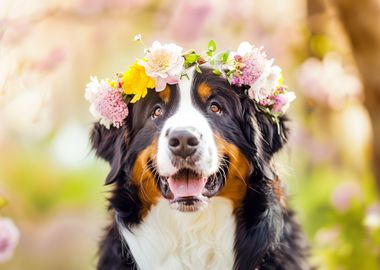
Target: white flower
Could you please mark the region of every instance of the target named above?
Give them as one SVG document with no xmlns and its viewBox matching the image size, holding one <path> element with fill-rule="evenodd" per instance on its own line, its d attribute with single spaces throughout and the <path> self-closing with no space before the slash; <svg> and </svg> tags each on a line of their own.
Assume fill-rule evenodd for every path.
<svg viewBox="0 0 380 270">
<path fill-rule="evenodd" d="M 103 79 L 100 83 L 96 76 L 91 76 L 90 79 L 91 81 L 86 85 L 85 94 L 85 99 L 90 102 L 90 104 L 89 111 L 96 121 L 100 121 L 101 123 L 102 124 L 108 128 L 110 127 L 111 123 L 109 120 L 102 118 L 101 114 L 96 110 L 95 102 L 101 90 L 101 86 L 104 82 Z"/>
<path fill-rule="evenodd" d="M 110 120 L 102 116 L 100 112 L 97 110 L 96 105 L 99 96 L 104 87 L 109 87 L 108 83 L 104 80 L 99 81 L 97 77 L 95 76 L 91 76 L 90 79 L 91 81 L 86 85 L 85 94 L 85 99 L 90 102 L 90 104 L 89 111 L 96 121 L 98 121 L 108 129 L 109 129 L 112 123 Z"/>
<path fill-rule="evenodd" d="M 252 52 L 253 48 L 254 48 L 253 45 L 252 45 L 248 42 L 246 41 L 244 41 L 240 43 L 237 50 L 237 54 L 241 56 L 244 56 L 249 53 Z"/>
<path fill-rule="evenodd" d="M 277 66 L 272 66 L 272 61 L 268 61 L 266 64 L 264 69 L 261 75 L 254 83 L 249 90 L 249 94 L 251 98 L 255 99 L 257 101 L 263 100 L 272 94 L 274 90 L 276 90 L 279 85 L 280 80 L 282 76 L 281 72 L 282 72 L 281 68 Z"/>
<path fill-rule="evenodd" d="M 90 82 L 86 85 L 85 94 L 85 99 L 92 103 L 94 102 L 99 91 L 100 85 L 100 84 L 97 77 L 95 76 L 91 76 L 90 78 Z"/>
<path fill-rule="evenodd" d="M 134 41 L 141 41 L 142 39 L 142 35 L 140 34 L 138 34 L 134 36 Z"/>
<path fill-rule="evenodd" d="M 146 74 L 154 79 L 156 83 L 156 91 L 161 91 L 165 89 L 166 84 L 175 84 L 179 81 L 181 73 L 183 69 L 184 58 L 182 56 L 182 48 L 172 43 L 160 45 L 162 44 L 156 40 L 148 51 L 146 55 L 145 59 L 139 61 L 140 65 L 145 67 Z"/>
<path fill-rule="evenodd" d="M 232 51 L 229 53 L 228 62 L 234 61 L 234 57 L 237 55 L 241 56 L 242 57 L 246 56 L 248 54 L 253 51 L 254 46 L 249 43 L 250 42 L 244 41 L 239 44 L 237 51 Z"/>
<path fill-rule="evenodd" d="M 0 218 L 0 262 L 4 262 L 10 259 L 19 241 L 20 236 L 20 232 L 19 231 L 11 219 L 7 218 Z"/>
</svg>

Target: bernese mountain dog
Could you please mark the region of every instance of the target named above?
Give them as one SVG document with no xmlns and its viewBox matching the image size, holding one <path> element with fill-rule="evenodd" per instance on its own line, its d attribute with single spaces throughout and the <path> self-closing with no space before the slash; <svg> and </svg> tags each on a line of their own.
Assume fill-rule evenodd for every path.
<svg viewBox="0 0 380 270">
<path fill-rule="evenodd" d="M 230 269 L 243 270 L 266 269 L 309 269 L 307 261 L 307 244 L 292 211 L 287 204 L 280 178 L 276 174 L 272 158 L 285 144 L 288 132 L 285 116 L 281 116 L 278 123 L 273 123 L 247 95 L 247 88 L 230 85 L 225 78 L 216 75 L 207 67 L 198 72 L 192 71 L 189 77 L 174 85 L 167 85 L 163 92 L 148 91 L 147 97 L 129 105 L 129 115 L 122 127 L 108 129 L 98 123 L 94 125 L 91 136 L 92 144 L 98 156 L 110 163 L 111 169 L 106 179 L 106 185 L 112 185 L 109 207 L 113 220 L 101 244 L 97 269 L 104 270 L 136 269 L 145 270 L 217 270 Z"/>
</svg>

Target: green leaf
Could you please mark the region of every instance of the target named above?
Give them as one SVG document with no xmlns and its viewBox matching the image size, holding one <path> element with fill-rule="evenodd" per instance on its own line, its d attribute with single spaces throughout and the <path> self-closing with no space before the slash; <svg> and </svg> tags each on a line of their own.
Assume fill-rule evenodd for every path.
<svg viewBox="0 0 380 270">
<path fill-rule="evenodd" d="M 229 76 L 235 72 L 237 70 L 234 69 L 229 71 L 228 71 L 226 75 Z"/>
<path fill-rule="evenodd" d="M 219 76 L 223 74 L 222 73 L 220 70 L 216 69 L 215 70 L 214 68 L 213 73 Z"/>
<path fill-rule="evenodd" d="M 193 54 L 189 54 L 184 56 L 187 63 L 191 64 L 196 62 L 199 58 L 199 55 L 192 53 Z"/>
<path fill-rule="evenodd" d="M 216 50 L 216 44 L 214 40 L 210 40 L 208 44 L 208 50 L 212 52 L 215 52 Z"/>
<path fill-rule="evenodd" d="M 195 69 L 198 73 L 202 73 L 201 69 L 200 68 L 198 64 L 197 66 L 196 64 Z"/>
<path fill-rule="evenodd" d="M 229 53 L 228 51 L 221 53 L 219 57 L 220 57 L 220 61 L 224 64 L 226 64 L 228 59 Z"/>
</svg>

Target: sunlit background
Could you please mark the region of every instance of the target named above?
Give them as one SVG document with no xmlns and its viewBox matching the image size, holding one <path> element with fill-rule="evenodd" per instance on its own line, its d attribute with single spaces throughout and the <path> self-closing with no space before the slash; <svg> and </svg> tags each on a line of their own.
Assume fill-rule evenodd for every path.
<svg viewBox="0 0 380 270">
<path fill-rule="evenodd" d="M 376 194 L 380 187 L 380 143 L 380 0 L 243 0 L 239 1 L 205 0 L 180 1 L 162 0 L 1 0 L 0 5 L 0 255 L 0 269 L 14 270 L 27 269 L 95 269 L 98 242 L 107 223 L 106 200 L 107 188 L 102 185 L 109 167 L 91 154 L 88 137 L 92 122 L 87 103 L 84 99 L 84 87 L 90 76 L 112 77 L 115 71 L 124 71 L 142 52 L 141 45 L 133 41 L 134 35 L 141 33 L 146 44 L 156 40 L 178 43 L 185 48 L 206 49 L 208 40 L 215 39 L 219 49 L 235 48 L 243 39 L 262 47 L 283 69 L 286 84 L 298 94 L 289 112 L 292 130 L 289 145 L 277 158 L 283 179 L 287 182 L 291 205 L 295 208 L 312 247 L 311 262 L 319 269 L 380 269 L 380 205 Z M 13 239 L 6 239 L 12 233 Z"/>
</svg>

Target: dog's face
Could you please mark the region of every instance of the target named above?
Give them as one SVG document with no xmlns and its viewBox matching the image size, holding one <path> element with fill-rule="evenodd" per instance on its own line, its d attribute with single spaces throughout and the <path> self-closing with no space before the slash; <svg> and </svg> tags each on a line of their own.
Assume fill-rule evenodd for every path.
<svg viewBox="0 0 380 270">
<path fill-rule="evenodd" d="M 214 74 L 208 69 L 203 69 L 201 73 L 189 71 L 189 78 L 183 78 L 178 85 L 169 85 L 161 92 L 149 91 L 147 96 L 129 107 L 130 113 L 123 128 L 107 130 L 99 125 L 95 126 L 92 137 L 92 141 L 97 154 L 111 163 L 112 169 L 107 179 L 108 183 L 117 182 L 118 186 L 133 186 L 142 203 L 142 215 L 161 198 L 167 199 L 172 208 L 183 212 L 196 211 L 205 207 L 213 196 L 222 196 L 230 199 L 236 207 L 241 203 L 247 190 L 249 175 L 256 173 L 266 174 L 265 168 L 271 157 L 282 145 L 286 138 L 285 128 L 281 121 L 282 133 L 278 132 L 276 124 L 271 123 L 263 113 L 256 110 L 253 101 L 249 99 L 242 88 L 233 87 L 223 78 Z"/>
</svg>

